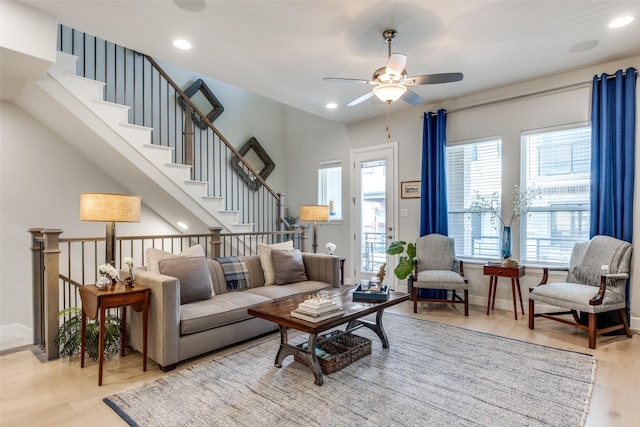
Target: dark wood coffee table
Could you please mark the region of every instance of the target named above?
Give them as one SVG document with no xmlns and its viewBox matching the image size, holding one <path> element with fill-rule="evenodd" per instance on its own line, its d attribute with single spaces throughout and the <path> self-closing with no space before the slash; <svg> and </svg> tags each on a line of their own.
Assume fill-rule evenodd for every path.
<svg viewBox="0 0 640 427">
<path fill-rule="evenodd" d="M 382 343 L 383 348 L 389 348 L 389 342 L 383 327 L 382 318 L 384 309 L 409 299 L 409 295 L 404 293 L 390 291 L 388 300 L 376 302 L 370 301 L 353 301 L 352 294 L 354 287 L 348 287 L 336 289 L 331 289 L 318 292 L 319 294 L 336 302 L 338 306 L 344 308 L 342 315 L 315 323 L 296 318 L 290 315 L 291 311 L 297 308 L 309 295 L 303 295 L 260 304 L 248 309 L 248 314 L 260 318 L 271 321 L 279 325 L 281 341 L 279 349 L 275 359 L 275 366 L 281 368 L 282 362 L 287 356 L 294 355 L 302 359 L 309 366 L 315 377 L 315 384 L 323 385 L 323 375 L 315 351 L 316 346 L 323 343 L 327 339 L 318 339 L 319 334 L 347 323 L 345 330 L 340 334 L 332 336 L 333 339 L 363 327 L 369 328 L 378 335 Z M 295 329 L 309 334 L 306 348 L 302 345 L 291 345 L 288 341 L 287 328 Z M 361 318 L 372 313 L 377 313 L 375 322 Z"/>
</svg>

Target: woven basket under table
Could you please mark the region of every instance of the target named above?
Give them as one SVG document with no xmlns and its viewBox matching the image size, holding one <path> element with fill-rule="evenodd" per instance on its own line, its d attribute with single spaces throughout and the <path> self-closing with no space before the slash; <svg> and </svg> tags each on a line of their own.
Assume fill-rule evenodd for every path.
<svg viewBox="0 0 640 427">
<path fill-rule="evenodd" d="M 322 373 L 326 375 L 333 373 L 347 366 L 351 363 L 363 357 L 371 354 L 371 340 L 352 334 L 345 334 L 332 338 L 333 335 L 337 335 L 341 333 L 340 331 L 335 331 L 331 333 L 319 336 L 318 338 L 323 339 L 330 338 L 330 340 L 323 343 L 316 347 L 324 351 L 328 356 L 318 358 L 319 363 Z M 294 355 L 294 360 L 303 364 L 307 364 L 300 358 Z"/>
</svg>

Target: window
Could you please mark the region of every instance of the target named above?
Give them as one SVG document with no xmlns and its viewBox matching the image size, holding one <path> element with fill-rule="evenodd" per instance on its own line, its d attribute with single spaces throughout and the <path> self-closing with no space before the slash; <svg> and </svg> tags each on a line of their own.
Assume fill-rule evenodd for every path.
<svg viewBox="0 0 640 427">
<path fill-rule="evenodd" d="M 521 218 L 521 259 L 531 262 L 568 264 L 574 243 L 589 240 L 590 169 L 591 139 L 590 126 L 582 126 L 548 131 L 535 131 L 522 133 L 522 190 L 535 185 L 541 189 L 541 199 L 535 199 L 530 212 Z"/>
<path fill-rule="evenodd" d="M 456 254 L 460 256 L 484 258 L 500 258 L 500 225 L 492 222 L 489 213 L 472 213 L 470 207 L 477 195 L 490 196 L 495 192 L 501 195 L 501 139 L 487 139 L 450 145 L 446 150 L 447 192 L 449 235 L 455 239 Z"/>
<path fill-rule="evenodd" d="M 342 220 L 343 216 L 342 203 L 342 165 L 340 161 L 333 161 L 329 162 L 320 162 L 318 172 L 318 205 L 329 205 L 330 209 L 330 221 Z"/>
</svg>

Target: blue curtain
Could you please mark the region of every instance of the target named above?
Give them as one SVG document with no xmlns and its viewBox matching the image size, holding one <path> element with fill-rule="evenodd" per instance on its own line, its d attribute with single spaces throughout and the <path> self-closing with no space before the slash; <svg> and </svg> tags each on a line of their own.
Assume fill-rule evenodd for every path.
<svg viewBox="0 0 640 427">
<path fill-rule="evenodd" d="M 594 77 L 592 85 L 592 106 L 591 121 L 592 143 L 591 157 L 590 236 L 601 234 L 632 242 L 633 229 L 634 161 L 635 157 L 636 71 L 633 67 L 625 71 L 619 70 L 612 76 L 605 74 Z M 629 280 L 626 288 L 627 302 L 627 311 L 629 308 Z"/>
<path fill-rule="evenodd" d="M 448 236 L 448 221 L 446 187 L 446 112 L 443 108 L 436 113 L 424 113 L 423 120 L 423 137 L 421 187 L 420 237 L 434 232 Z"/>
<path fill-rule="evenodd" d="M 421 196 L 420 236 L 435 233 L 448 235 L 448 219 L 446 187 L 446 112 L 443 108 L 434 113 L 424 113 L 423 120 L 423 146 L 422 153 Z M 421 298 L 430 298 L 447 299 L 448 290 L 419 289 Z"/>
<path fill-rule="evenodd" d="M 636 69 L 630 68 L 625 71 L 619 70 L 613 77 L 606 74 L 594 77 L 592 87 L 592 103 L 591 124 L 592 140 L 591 163 L 591 200 L 590 235 L 603 234 L 631 242 L 633 230 L 633 211 L 635 140 L 635 117 Z"/>
</svg>

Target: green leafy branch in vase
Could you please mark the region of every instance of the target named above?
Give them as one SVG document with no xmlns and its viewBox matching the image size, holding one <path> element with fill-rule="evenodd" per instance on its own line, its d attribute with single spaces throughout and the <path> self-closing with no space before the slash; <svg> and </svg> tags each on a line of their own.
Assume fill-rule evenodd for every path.
<svg viewBox="0 0 640 427">
<path fill-rule="evenodd" d="M 474 201 L 470 205 L 470 209 L 472 213 L 489 213 L 492 224 L 496 225 L 496 217 L 503 227 L 511 227 L 514 220 L 519 218 L 529 212 L 535 199 L 541 199 L 541 191 L 539 187 L 534 185 L 525 191 L 521 190 L 520 186 L 516 185 L 513 192 L 514 196 L 514 207 L 508 222 L 505 222 L 501 216 L 501 202 L 500 193 L 495 191 L 489 195 L 481 195 L 477 190 Z"/>
</svg>

